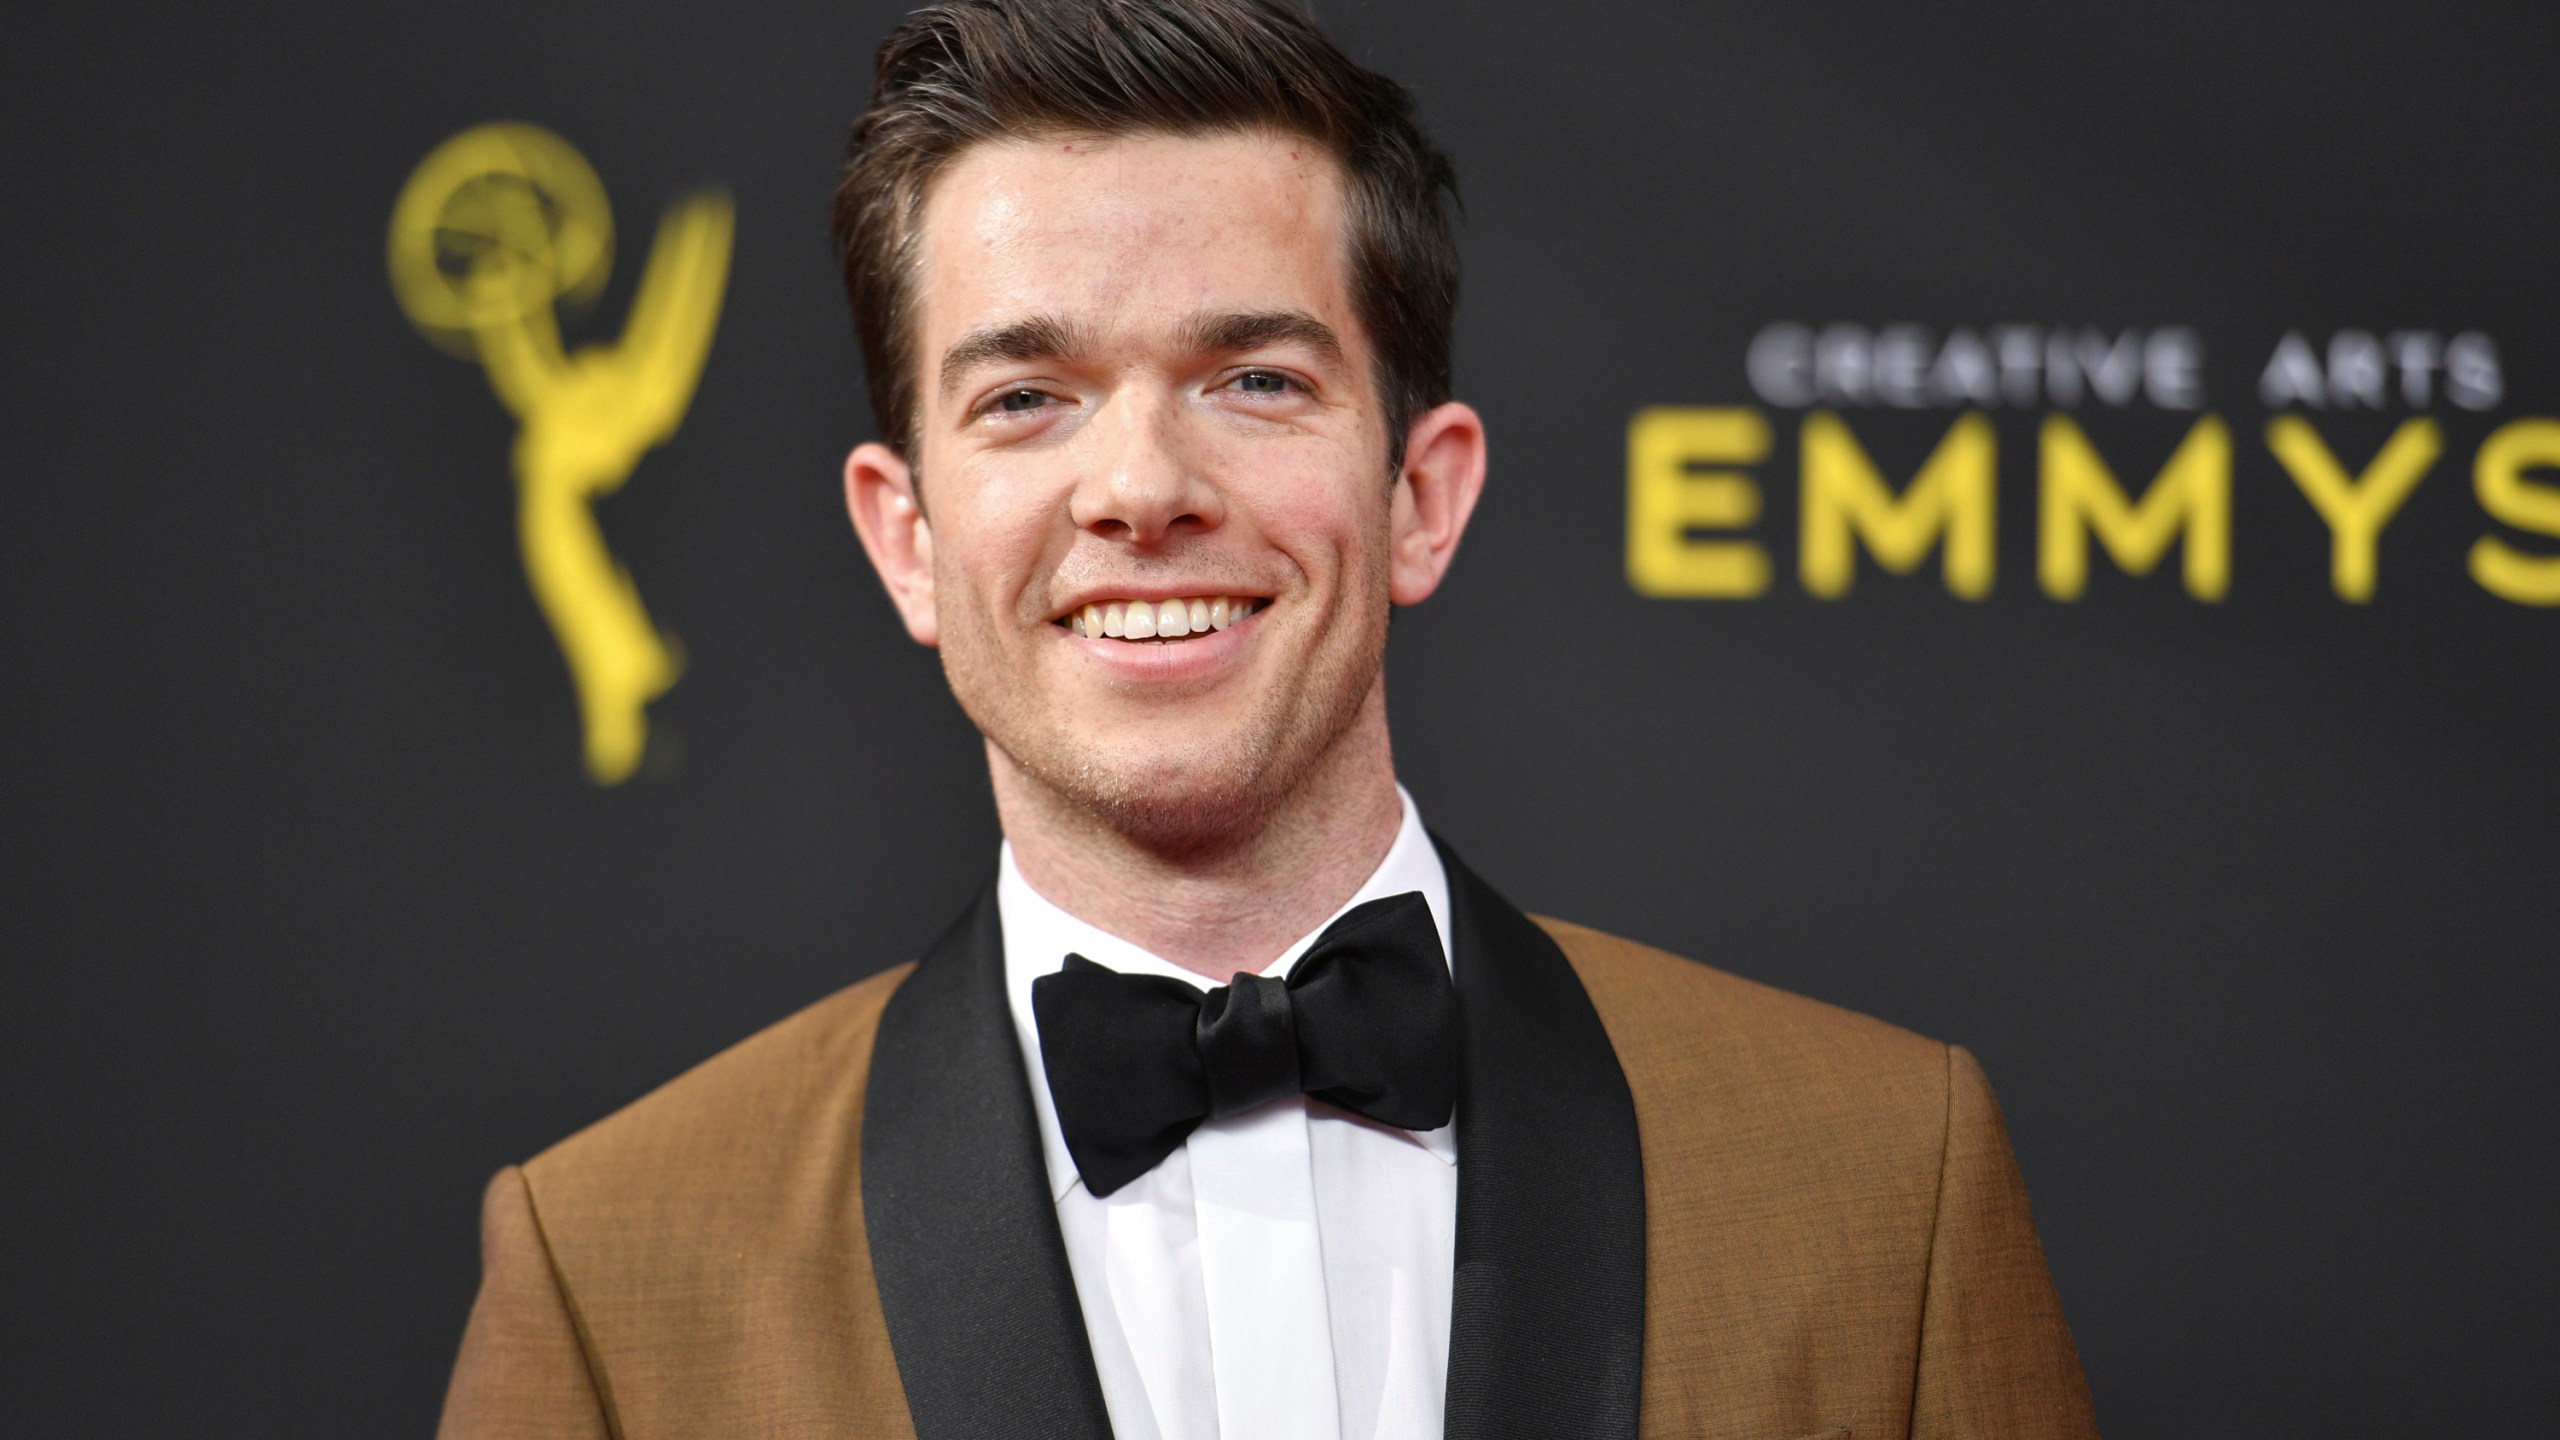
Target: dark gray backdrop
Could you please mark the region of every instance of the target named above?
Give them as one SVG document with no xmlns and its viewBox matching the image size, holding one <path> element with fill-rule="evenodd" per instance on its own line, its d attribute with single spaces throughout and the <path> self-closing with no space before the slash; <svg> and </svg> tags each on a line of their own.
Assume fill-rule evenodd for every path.
<svg viewBox="0 0 2560 1440">
<path fill-rule="evenodd" d="M 1460 389 L 1491 417 L 1494 484 L 1451 586 L 1399 623 L 1390 670 L 1402 769 L 1436 827 L 1513 897 L 1973 1047 L 1999 1086 L 2105 1426 L 2114 1435 L 2413 1434 L 2558 1426 L 2553 1112 L 2560 615 L 2491 598 L 2465 578 L 2471 451 L 2494 423 L 2558 410 L 2559 24 L 2543 6 L 1912 6 L 1325 2 L 1318 9 L 1356 55 L 1408 82 L 1461 168 L 1470 210 Z M 876 592 L 838 511 L 836 465 L 870 426 L 820 213 L 890 3 L 768 8 L 469 4 L 375 10 L 265 2 L 25 15 L 0 60 L 9 155 L 6 602 L 5 1248 L 0 1429 L 15 1435 L 425 1433 L 475 1284 L 475 1203 L 484 1178 L 788 1011 L 917 949 L 987 872 L 996 838 L 974 738 Z M 2002 412 L 2001 585 L 1980 605 L 1867 567 L 1850 599 L 1814 601 L 1793 578 L 1793 414 L 1762 476 L 1779 584 L 1749 603 L 1646 601 L 1623 581 L 1625 424 L 1642 404 L 1752 404 L 1741 352 L 1768 320 L 2196 327 L 2238 448 L 2235 586 L 2220 606 L 2107 570 L 2075 606 L 2034 589 L 2030 412 Z M 625 256 L 587 338 L 615 333 L 657 208 L 711 182 L 738 196 L 737 259 L 716 349 L 684 430 L 602 508 L 609 536 L 691 669 L 654 713 L 674 763 L 612 791 L 583 779 L 566 674 L 518 569 L 503 415 L 476 369 L 431 350 L 393 307 L 380 256 L 392 195 L 437 141 L 497 117 L 548 125 L 593 159 L 615 201 Z M 2488 416 L 2443 409 L 2447 454 L 2386 536 L 2375 603 L 2332 599 L 2321 527 L 2264 452 L 2254 374 L 2281 332 L 2482 328 L 2506 356 L 2507 400 Z M 2129 412 L 2088 422 L 2129 482 L 2147 478 L 2187 419 Z M 1888 474 L 1907 477 L 1948 414 L 1851 414 Z M 2319 419 L 2358 465 L 2398 415 Z"/>
</svg>

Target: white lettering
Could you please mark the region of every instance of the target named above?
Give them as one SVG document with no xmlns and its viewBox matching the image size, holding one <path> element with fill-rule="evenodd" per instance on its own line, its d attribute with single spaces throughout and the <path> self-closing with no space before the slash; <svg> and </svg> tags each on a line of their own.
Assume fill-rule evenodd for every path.
<svg viewBox="0 0 2560 1440">
<path fill-rule="evenodd" d="M 1750 384 L 1765 404 L 1781 408 L 1800 408 L 1812 405 L 1816 398 L 1812 383 L 1812 331 L 1800 324 L 1781 322 L 1764 326 L 1751 343 L 1745 360 Z"/>
<path fill-rule="evenodd" d="M 2386 342 L 2400 371 L 2403 398 L 2411 408 L 2426 409 L 2431 403 L 2431 375 L 2441 360 L 2442 346 L 2434 332 L 2403 331 L 2391 333 Z"/>
<path fill-rule="evenodd" d="M 2202 408 L 2202 346 L 2194 331 L 2175 326 L 2152 331 L 2145 345 L 2143 355 L 2144 386 L 2151 403 L 2163 409 L 2190 410 Z"/>
<path fill-rule="evenodd" d="M 2031 327 L 2007 326 L 1993 330 L 1992 336 L 2001 367 L 2003 392 L 2011 404 L 2022 408 L 2036 405 L 2039 393 L 2039 343 L 2037 331 Z"/>
<path fill-rule="evenodd" d="M 1872 355 L 1869 334 L 1861 326 L 1837 324 L 1825 328 L 1814 342 L 1814 388 L 1821 399 L 1830 403 L 1867 404 L 1872 399 Z"/>
<path fill-rule="evenodd" d="M 2353 408 L 2383 409 L 2387 367 L 2382 346 L 2369 331 L 2350 329 L 2338 331 L 2331 338 L 2328 351 L 2327 384 L 2331 403 L 2342 409 Z"/>
<path fill-rule="evenodd" d="M 2464 332 L 2455 336 L 2447 343 L 2444 357 L 2444 373 L 2447 398 L 2457 406 L 2474 411 L 2487 410 L 2497 405 L 2503 397 L 2503 381 L 2496 348 L 2488 336 L 2479 332 Z"/>
<path fill-rule="evenodd" d="M 2307 342 L 2298 332 L 2288 331 L 2279 342 L 2260 377 L 2259 392 L 2266 406 L 2279 409 L 2294 405 L 2322 408 L 2326 402 L 2326 383 L 2319 363 Z"/>
<path fill-rule="evenodd" d="M 1992 352 L 1974 332 L 1961 328 L 1951 332 L 1928 376 L 1931 400 L 1940 405 L 1989 407 L 1999 403 L 1998 377 Z"/>
</svg>

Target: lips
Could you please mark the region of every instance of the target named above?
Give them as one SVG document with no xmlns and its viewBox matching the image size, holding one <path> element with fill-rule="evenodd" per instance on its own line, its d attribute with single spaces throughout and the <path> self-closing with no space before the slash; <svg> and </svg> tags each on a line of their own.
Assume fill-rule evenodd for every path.
<svg viewBox="0 0 2560 1440">
<path fill-rule="evenodd" d="M 1170 598 L 1158 601 L 1137 599 L 1090 602 L 1056 622 L 1082 637 L 1137 642 L 1164 642 L 1227 629 L 1266 603 L 1253 597 L 1205 596 Z"/>
</svg>

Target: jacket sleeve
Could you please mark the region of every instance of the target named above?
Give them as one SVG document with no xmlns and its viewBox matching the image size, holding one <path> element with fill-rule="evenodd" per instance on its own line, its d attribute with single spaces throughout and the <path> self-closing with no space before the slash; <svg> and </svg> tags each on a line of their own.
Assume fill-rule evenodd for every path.
<svg viewBox="0 0 2560 1440">
<path fill-rule="evenodd" d="M 482 1221 L 483 1276 L 446 1397 L 438 1440 L 610 1440 L 606 1409 L 544 1239 L 523 1172 L 511 1166 L 494 1178 L 485 1191 Z"/>
<path fill-rule="evenodd" d="M 1969 1437 L 2090 1437 L 2097 1435 L 2085 1378 L 2050 1279 L 2000 1113 L 1980 1066 L 1967 1051 L 1950 1047 L 1947 1130 L 1924 1301 L 1912 1428 L 1913 1440 L 1965 1440 Z"/>
</svg>

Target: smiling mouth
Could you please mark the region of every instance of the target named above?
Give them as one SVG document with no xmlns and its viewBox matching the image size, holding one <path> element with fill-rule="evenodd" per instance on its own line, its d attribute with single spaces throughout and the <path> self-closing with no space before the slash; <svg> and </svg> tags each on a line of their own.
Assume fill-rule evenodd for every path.
<svg viewBox="0 0 2560 1440">
<path fill-rule="evenodd" d="M 1164 643 L 1229 628 L 1268 603 L 1252 597 L 1215 596 L 1148 601 L 1142 600 L 1091 603 L 1054 622 L 1080 636 L 1144 643 Z"/>
</svg>

